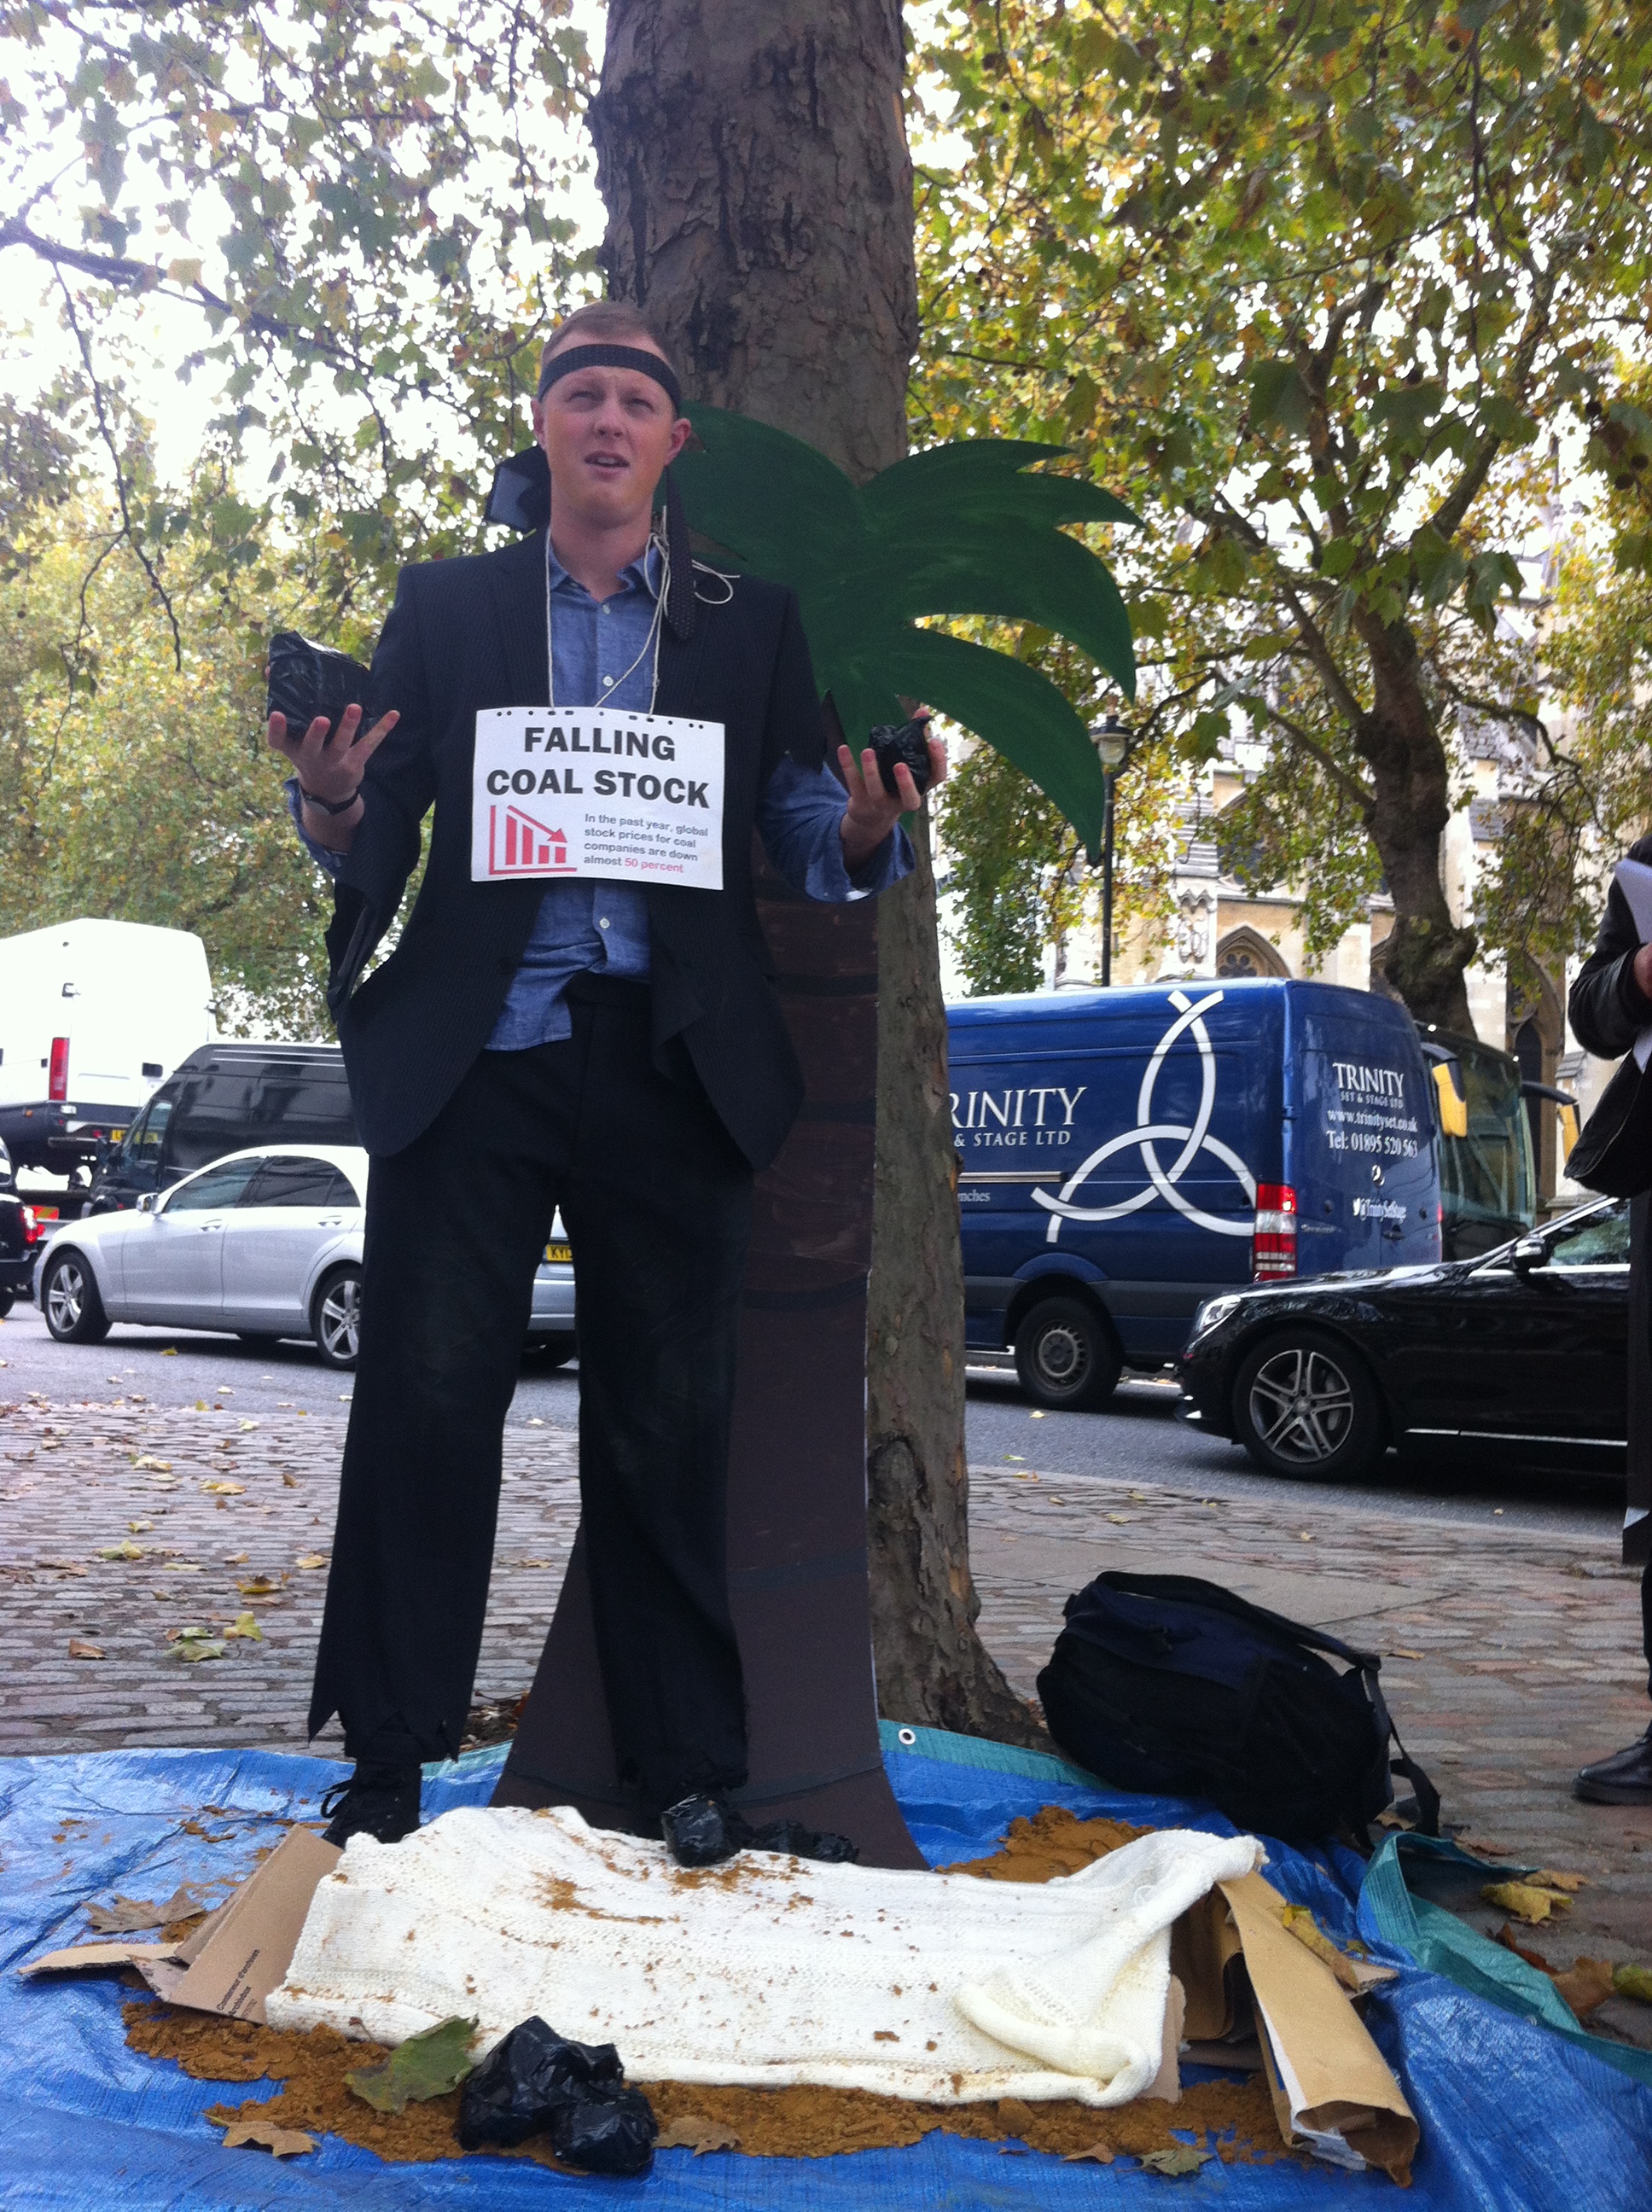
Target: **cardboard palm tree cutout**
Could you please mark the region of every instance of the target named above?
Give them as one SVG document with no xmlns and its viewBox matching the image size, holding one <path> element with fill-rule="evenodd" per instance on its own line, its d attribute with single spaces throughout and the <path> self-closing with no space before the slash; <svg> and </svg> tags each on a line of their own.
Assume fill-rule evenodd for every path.
<svg viewBox="0 0 1652 2212">
<path fill-rule="evenodd" d="M 729 1493 L 729 1591 L 745 1671 L 751 1767 L 741 1802 L 756 1820 L 789 1817 L 852 1836 L 865 1864 L 921 1865 L 884 1776 L 867 1596 L 865 1354 L 877 1091 L 877 901 L 836 908 L 809 905 L 765 868 L 759 875 L 762 918 L 779 991 L 808 1086 L 798 1122 L 775 1164 L 759 1180 L 744 1294 Z M 739 565 L 797 591 L 820 685 L 851 743 L 905 714 L 901 697 L 921 697 L 991 744 L 1039 784 L 1090 845 L 1100 836 L 1103 797 L 1101 768 L 1080 718 L 1054 684 L 1011 656 L 913 624 L 923 615 L 994 615 L 1029 621 L 1072 639 L 1133 697 L 1136 675 L 1127 615 L 1106 567 L 1060 525 L 1137 520 L 1124 505 L 1085 481 L 1025 472 L 1062 448 L 984 440 L 939 447 L 894 465 L 860 489 L 805 443 L 733 413 L 690 407 L 700 447 L 677 464 L 691 523 Z M 618 1779 L 595 1650 L 582 1547 L 576 1543 L 555 1619 L 495 1802 L 533 1806 L 569 1802 L 604 1826 L 634 1824 Z"/>
</svg>

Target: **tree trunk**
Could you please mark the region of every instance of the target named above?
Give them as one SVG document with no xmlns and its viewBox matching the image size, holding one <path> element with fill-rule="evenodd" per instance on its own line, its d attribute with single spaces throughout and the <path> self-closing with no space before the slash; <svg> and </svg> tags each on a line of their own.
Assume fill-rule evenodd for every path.
<svg viewBox="0 0 1652 2212">
<path fill-rule="evenodd" d="M 1363 627 L 1374 677 L 1372 708 L 1355 731 L 1355 746 L 1371 769 L 1374 799 L 1370 827 L 1395 906 L 1395 927 L 1374 958 L 1374 967 L 1418 1023 L 1474 1035 L 1464 976 L 1478 945 L 1475 932 L 1455 925 L 1441 876 L 1441 843 L 1450 813 L 1450 767 L 1423 688 L 1421 665 L 1412 633 L 1403 623 L 1382 628 L 1373 622 Z"/>
<path fill-rule="evenodd" d="M 906 452 L 905 395 L 918 332 L 910 160 L 903 125 L 902 21 L 897 0 L 800 0 L 780 16 L 761 0 L 610 0 L 602 88 L 590 116 L 608 225 L 602 252 L 610 295 L 633 300 L 655 320 L 695 398 L 744 412 L 806 440 L 862 482 Z M 978 1641 L 969 1558 L 963 1422 L 963 1291 L 932 877 L 925 849 L 918 876 L 880 902 L 878 1142 L 869 1324 L 870 1559 L 879 1704 L 891 1717 L 1032 1741 L 1037 1726 Z"/>
</svg>

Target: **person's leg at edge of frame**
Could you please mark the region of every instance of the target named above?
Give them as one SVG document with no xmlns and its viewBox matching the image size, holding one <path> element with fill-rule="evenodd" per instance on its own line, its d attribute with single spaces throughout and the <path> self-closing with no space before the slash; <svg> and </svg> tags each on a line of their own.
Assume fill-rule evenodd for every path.
<svg viewBox="0 0 1652 2212">
<path fill-rule="evenodd" d="M 745 1779 L 744 1690 L 726 1592 L 726 1502 L 741 1286 L 750 1226 L 752 1172 L 721 1128 L 680 1049 L 670 1079 L 653 1068 L 645 1010 L 614 998 L 599 1004 L 576 1154 L 562 1206 L 579 1261 L 581 1503 L 598 1649 L 622 1778 L 648 1820 L 692 1791 L 727 1793 Z"/>
<path fill-rule="evenodd" d="M 1587 1802 L 1616 1805 L 1652 1805 L 1652 1725 L 1643 1735 L 1623 1749 L 1581 1770 L 1574 1783 L 1574 1794 Z M 1649 1696 L 1652 1698 L 1652 1564 L 1650 1560 L 1643 1571 L 1640 1586 L 1643 1643 L 1649 1669 Z"/>
<path fill-rule="evenodd" d="M 310 1716 L 312 1735 L 337 1710 L 355 1772 L 324 1804 L 333 1843 L 364 1829 L 389 1842 L 418 1825 L 420 1764 L 458 1753 L 474 1678 L 492 1560 L 501 1469 L 503 1426 L 516 1382 L 531 1285 L 554 1207 L 566 1116 L 558 1103 L 576 1092 L 572 1043 L 522 1054 L 483 1054 L 431 1129 L 403 1154 L 374 1162 L 369 1181 L 360 1353 L 341 1480 L 337 1526 Z"/>
</svg>

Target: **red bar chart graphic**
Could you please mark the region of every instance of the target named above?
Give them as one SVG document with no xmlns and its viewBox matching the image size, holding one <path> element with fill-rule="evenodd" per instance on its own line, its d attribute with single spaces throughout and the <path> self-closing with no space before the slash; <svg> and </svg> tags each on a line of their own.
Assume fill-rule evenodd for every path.
<svg viewBox="0 0 1652 2212">
<path fill-rule="evenodd" d="M 527 873 L 538 875 L 574 872 L 568 860 L 566 838 L 560 830 L 544 824 L 513 805 L 489 807 L 489 875 L 499 876 Z"/>
</svg>

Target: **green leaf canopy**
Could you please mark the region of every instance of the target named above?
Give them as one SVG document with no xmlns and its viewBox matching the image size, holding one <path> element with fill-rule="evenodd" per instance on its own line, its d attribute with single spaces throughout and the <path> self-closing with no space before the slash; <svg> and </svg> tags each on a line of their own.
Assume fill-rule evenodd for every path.
<svg viewBox="0 0 1652 2212">
<path fill-rule="evenodd" d="M 946 444 L 901 460 L 860 488 L 806 442 L 741 416 L 706 406 L 688 408 L 699 442 L 676 466 L 692 525 L 749 568 L 797 592 L 819 680 L 851 744 L 876 726 L 902 720 L 901 695 L 921 697 L 963 724 L 1031 777 L 1090 844 L 1100 836 L 1104 792 L 1099 763 L 1082 720 L 1054 683 L 1014 656 L 914 625 L 920 616 L 997 616 L 1033 623 L 1070 639 L 1133 698 L 1136 665 L 1127 613 L 1105 563 L 1060 526 L 1082 522 L 1137 523 L 1130 508 L 1084 479 L 1026 473 L 1032 465 L 1060 457 L 1061 447 L 985 438 Z"/>
</svg>

